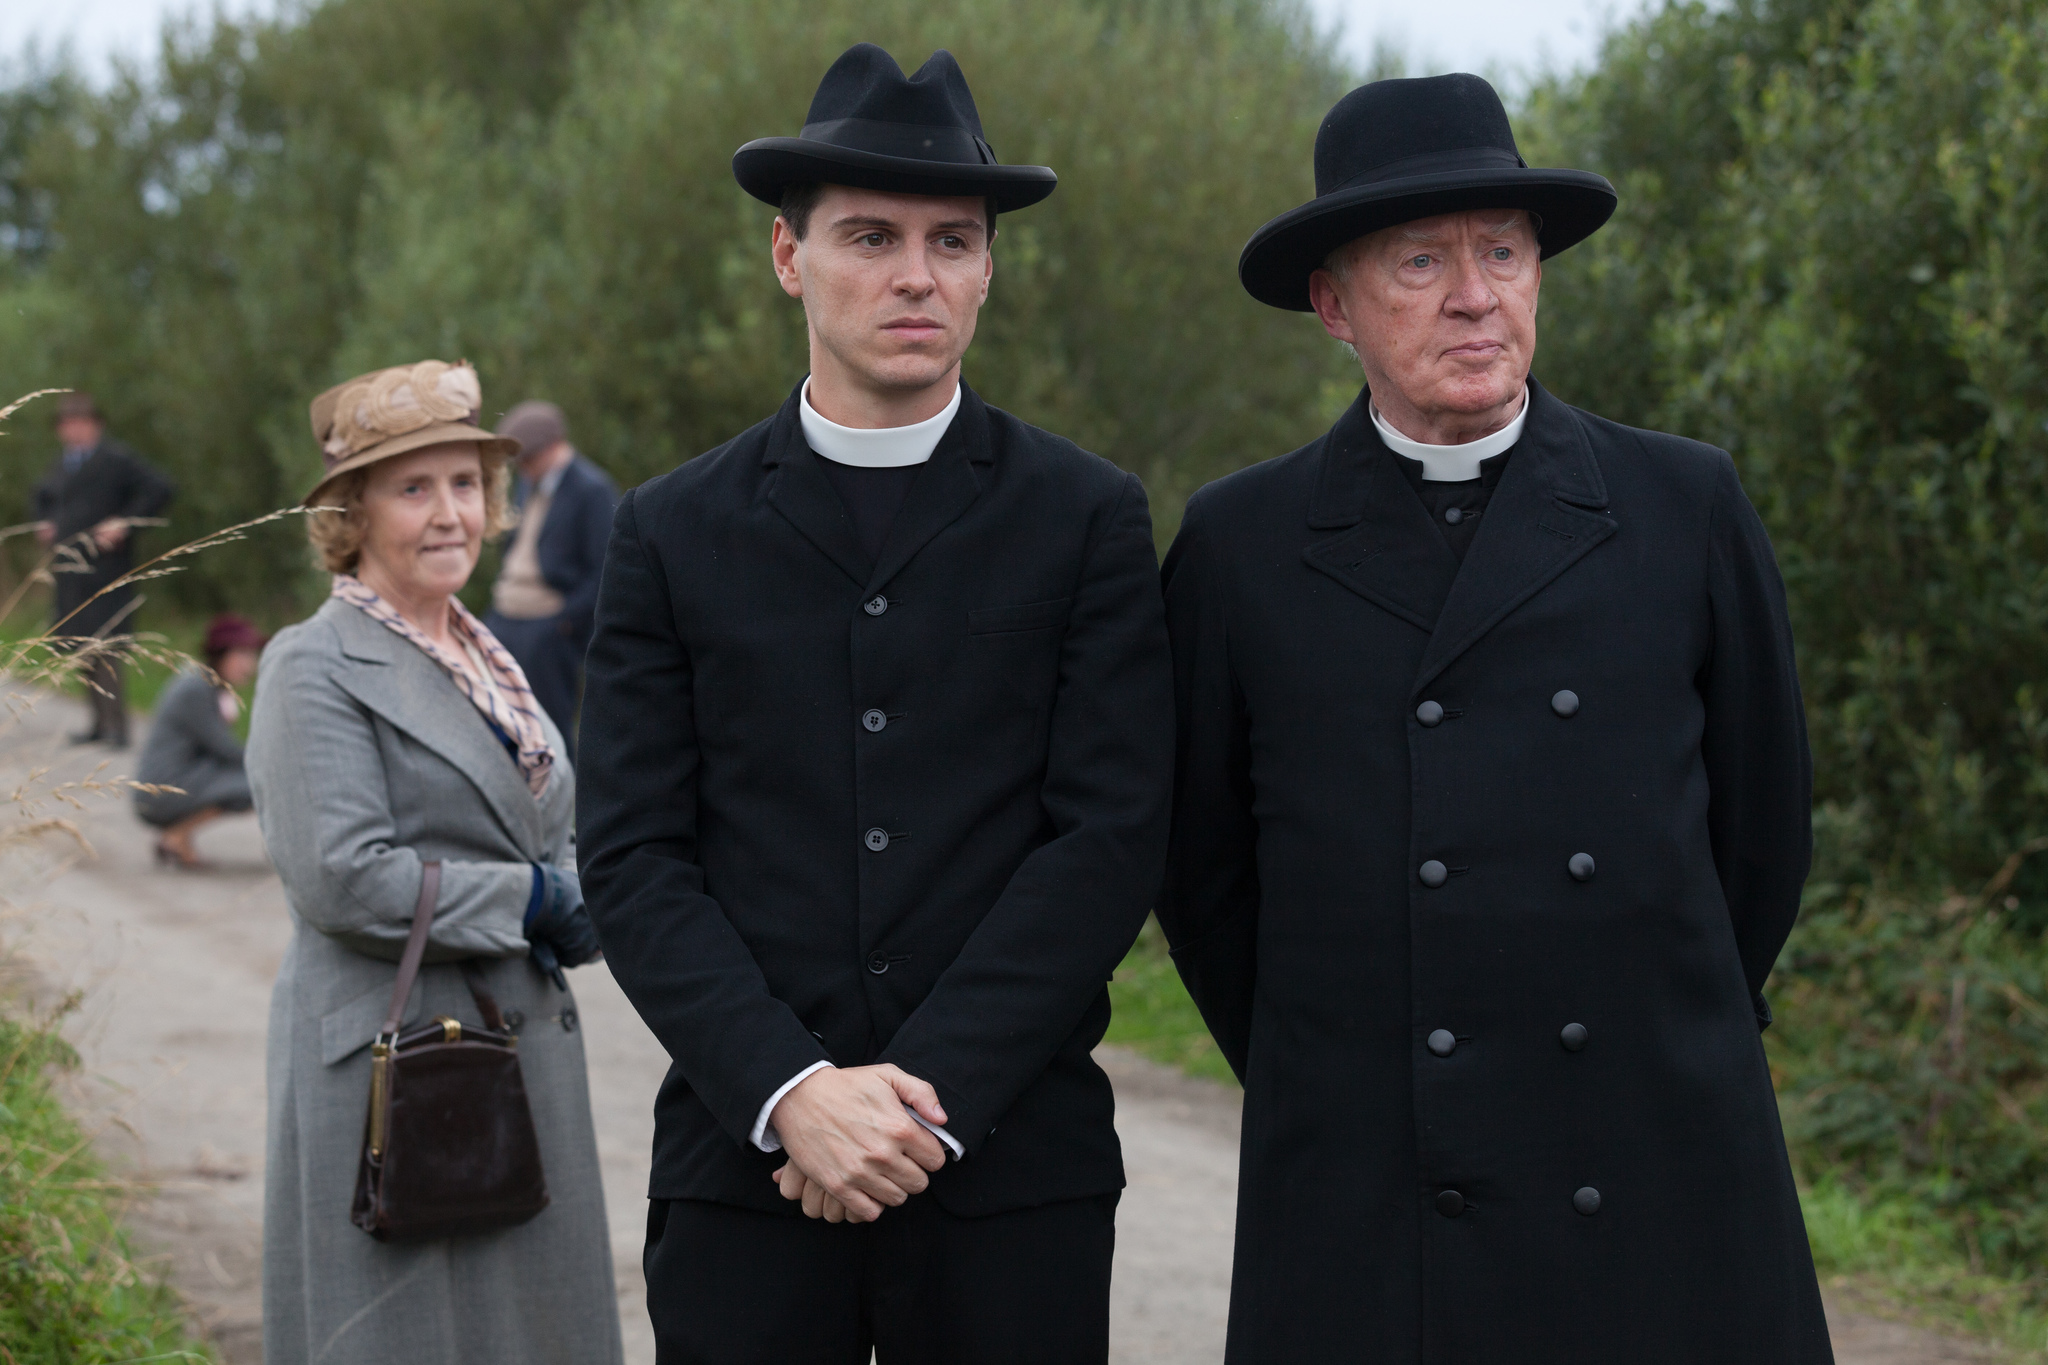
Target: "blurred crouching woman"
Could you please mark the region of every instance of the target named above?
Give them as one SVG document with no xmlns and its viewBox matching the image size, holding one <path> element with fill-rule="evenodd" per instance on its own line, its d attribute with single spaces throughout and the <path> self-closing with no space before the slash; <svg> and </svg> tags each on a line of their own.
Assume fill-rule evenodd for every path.
<svg viewBox="0 0 2048 1365">
<path fill-rule="evenodd" d="M 621 1360 L 619 1320 L 581 1038 L 560 971 L 598 955 L 574 869 L 573 781 L 561 737 L 502 645 L 457 600 L 486 538 L 505 527 L 508 443 L 475 426 L 482 399 L 473 369 L 427 361 L 369 374 L 319 396 L 310 411 L 326 467 L 307 504 L 310 538 L 333 581 L 332 597 L 309 619 L 280 632 L 265 654 L 254 705 L 248 761 L 258 815 L 296 924 L 272 1000 L 268 1048 L 269 1117 L 263 1282 L 265 1359 L 271 1365 L 485 1365 L 614 1365 Z M 383 1021 L 429 859 L 443 869 L 425 960 L 403 1022 L 407 1029 L 442 1015 L 476 1028 L 480 1015 L 461 968 L 474 962 L 513 1032 L 552 1203 L 529 1222 L 492 1232 L 413 1243 L 375 1241 L 350 1222 L 370 1087 L 370 1045 Z"/>
<path fill-rule="evenodd" d="M 242 747 L 233 730 L 241 711 L 237 690 L 253 680 L 266 638 L 249 620 L 227 612 L 210 622 L 203 648 L 205 668 L 189 667 L 167 685 L 158 701 L 136 776 L 146 789 L 134 792 L 135 813 L 146 823 L 163 830 L 156 847 L 157 861 L 190 870 L 203 867 L 191 840 L 198 829 L 223 815 L 250 811 L 253 802 Z"/>
</svg>

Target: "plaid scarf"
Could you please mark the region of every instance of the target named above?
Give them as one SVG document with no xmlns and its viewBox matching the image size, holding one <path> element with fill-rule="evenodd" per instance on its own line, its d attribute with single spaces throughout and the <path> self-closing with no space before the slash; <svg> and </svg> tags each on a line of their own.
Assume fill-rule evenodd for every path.
<svg viewBox="0 0 2048 1365">
<path fill-rule="evenodd" d="M 514 750 L 516 760 L 530 790 L 536 798 L 547 788 L 555 758 L 546 738 L 537 703 L 520 665 L 480 620 L 455 599 L 450 599 L 452 633 L 474 646 L 496 688 L 484 686 L 371 589 L 350 574 L 336 574 L 331 595 L 349 603 L 411 643 L 448 672 L 458 688 Z"/>
</svg>

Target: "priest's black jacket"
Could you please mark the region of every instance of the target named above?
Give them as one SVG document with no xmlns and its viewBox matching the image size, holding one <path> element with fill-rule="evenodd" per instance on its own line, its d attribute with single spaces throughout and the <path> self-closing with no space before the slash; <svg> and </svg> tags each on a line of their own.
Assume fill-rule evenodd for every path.
<svg viewBox="0 0 2048 1365">
<path fill-rule="evenodd" d="M 1382 1365 L 1812 1365 L 1832 1357 L 1761 1038 L 1763 983 L 1793 923 L 1810 857 L 1810 761 L 1781 580 L 1768 539 L 1723 451 L 1618 425 L 1565 405 L 1531 380 L 1529 415 L 1461 566 L 1358 402 L 1315 443 L 1210 484 L 1192 499 L 1164 571 L 1179 713 L 1174 825 L 1160 913 L 1180 971 L 1246 1091 L 1229 1362 L 1356 1360 Z"/>
<path fill-rule="evenodd" d="M 1090 1055 L 1108 1023 L 1107 981 L 1140 927 L 1163 872 L 1172 754 L 1171 672 L 1147 501 L 1136 477 L 967 393 L 871 562 L 800 428 L 796 392 L 771 420 L 625 495 L 614 517 L 589 653 L 579 758 L 579 851 L 587 900 L 611 969 L 674 1062 L 658 1097 L 651 1193 L 802 1215 L 769 1178 L 783 1160 L 748 1141 L 763 1102 L 807 1065 L 891 1063 L 933 1084 L 967 1156 L 938 1172 L 927 1195 L 953 1214 L 974 1215 L 1111 1192 L 1124 1184 L 1110 1085 Z"/>
</svg>

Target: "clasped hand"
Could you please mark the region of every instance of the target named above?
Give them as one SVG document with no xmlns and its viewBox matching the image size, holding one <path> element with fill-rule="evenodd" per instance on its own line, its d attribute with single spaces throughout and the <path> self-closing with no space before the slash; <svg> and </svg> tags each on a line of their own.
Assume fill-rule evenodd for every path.
<svg viewBox="0 0 2048 1365">
<path fill-rule="evenodd" d="M 773 1173 L 785 1198 L 801 1202 L 806 1215 L 832 1221 L 872 1222 L 888 1207 L 897 1207 L 928 1187 L 930 1174 L 944 1166 L 947 1154 L 937 1138 L 913 1118 L 906 1105 L 934 1125 L 943 1126 L 947 1118 L 932 1086 L 895 1066 L 883 1065 L 815 1071 L 781 1098 L 769 1119 L 790 1160 Z"/>
</svg>

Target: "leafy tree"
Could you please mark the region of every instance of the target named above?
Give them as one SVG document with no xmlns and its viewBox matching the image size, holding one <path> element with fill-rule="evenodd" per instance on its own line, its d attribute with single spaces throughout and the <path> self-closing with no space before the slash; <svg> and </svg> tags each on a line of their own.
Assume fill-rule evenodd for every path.
<svg viewBox="0 0 2048 1365">
<path fill-rule="evenodd" d="M 583 0 L 430 0 L 339 0 L 298 21 L 178 23 L 166 28 L 157 68 L 121 71 L 106 91 L 88 95 L 68 73 L 32 73 L 0 96 L 0 178 L 34 249 L 12 251 L 0 279 L 0 371 L 16 392 L 53 385 L 92 388 L 119 433 L 178 477 L 173 534 L 227 524 L 296 498 L 308 480 L 311 447 L 302 416 L 310 394 L 333 380 L 332 359 L 363 286 L 355 256 L 360 213 L 374 168 L 389 152 L 386 106 L 434 87 L 461 93 L 491 120 L 512 121 L 556 98 Z M 270 615 L 288 614 L 312 581 L 296 532 L 281 528 L 165 587 L 165 595 L 193 610 L 232 605 Z M 0 500 L 19 509 L 52 450 L 27 436 L 0 461 Z"/>
<path fill-rule="evenodd" d="M 495 409 L 543 392 L 570 407 L 584 445 L 630 483 L 724 441 L 777 406 L 804 367 L 801 311 L 776 288 L 765 258 L 770 211 L 732 183 L 728 158 L 749 137 L 793 131 L 827 62 L 853 40 L 880 40 L 912 67 L 941 45 L 962 57 L 1003 157 L 1055 165 L 1065 181 L 1051 202 L 1001 223 L 997 282 L 969 371 L 986 395 L 1145 474 L 1167 533 L 1187 492 L 1209 478 L 1307 439 L 1348 387 L 1341 361 L 1310 324 L 1257 307 L 1234 285 L 1234 255 L 1253 226 L 1309 192 L 1308 149 L 1319 116 L 1348 82 L 1292 4 L 1255 0 L 1066 0 L 1027 8 L 988 0 L 717 4 L 702 0 L 517 0 L 330 0 L 300 21 L 217 22 L 168 31 L 159 68 L 4 126 L 0 184 L 19 183 L 48 247 L 0 282 L 0 368 L 19 389 L 62 382 L 96 389 L 117 429 L 180 478 L 179 530 L 234 521 L 297 496 L 314 466 L 303 410 L 312 393 L 356 371 L 425 353 L 476 359 Z M 229 604 L 292 613 L 314 582 L 287 528 L 164 589 L 193 610 Z M 26 441 L 0 469 L 0 497 L 19 506 L 48 452 Z M 5 147 L 27 146 L 11 181 Z"/>
<path fill-rule="evenodd" d="M 564 403 L 619 472 L 636 481 L 723 441 L 776 408 L 805 368 L 801 308 L 782 294 L 766 264 L 771 209 L 746 197 L 729 175 L 731 151 L 751 137 L 794 131 L 823 67 L 853 40 L 879 40 L 912 69 L 935 47 L 950 46 L 970 75 L 991 141 L 1005 160 L 1054 165 L 1063 181 L 1050 201 L 999 222 L 994 290 L 968 363 L 969 379 L 991 398 L 1144 474 L 1169 530 L 1181 500 L 1204 480 L 1299 443 L 1326 421 L 1326 385 L 1342 382 L 1342 363 L 1312 325 L 1258 307 L 1235 285 L 1234 257 L 1251 227 L 1309 192 L 1307 153 L 1318 118 L 1345 83 L 1297 23 L 1255 5 L 1009 5 L 986 0 L 834 6 L 767 0 L 742 12 L 695 3 L 653 4 L 596 21 L 586 32 L 556 115 L 515 136 L 496 136 L 464 100 L 426 99 L 400 114 L 414 135 L 380 172 L 365 259 L 368 287 L 343 351 L 352 365 L 423 347 L 484 356 L 499 393 L 545 391 Z"/>
<path fill-rule="evenodd" d="M 1856 8 L 1798 3 L 1719 10 L 1673 5 L 1610 40 L 1598 74 L 1541 90 L 1534 105 L 1543 151 L 1613 172 L 1624 199 L 1618 223 L 1554 268 L 1541 365 L 1563 392 L 1622 418 L 1696 435 L 1733 450 L 1776 541 L 1792 595 L 1823 799 L 1869 806 L 1870 853 L 1880 871 L 1925 881 L 1985 876 L 2043 824 L 2039 797 L 2048 793 L 2043 557 L 2048 548 L 2042 439 L 2040 168 L 2042 15 L 2012 0 L 1881 0 Z"/>
</svg>

